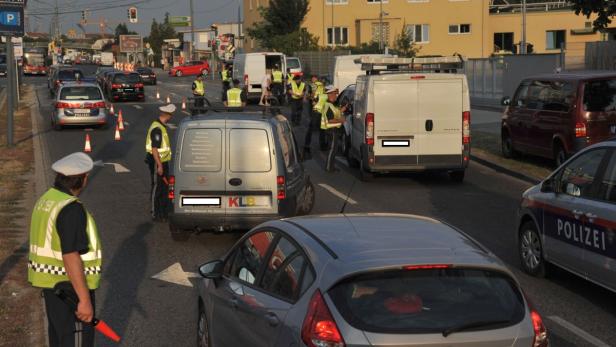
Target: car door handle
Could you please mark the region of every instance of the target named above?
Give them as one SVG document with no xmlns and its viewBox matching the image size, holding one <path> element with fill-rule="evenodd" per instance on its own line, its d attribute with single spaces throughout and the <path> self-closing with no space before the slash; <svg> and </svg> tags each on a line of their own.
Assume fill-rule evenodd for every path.
<svg viewBox="0 0 616 347">
<path fill-rule="evenodd" d="M 574 216 L 575 219 L 577 220 L 581 219 L 579 218 L 585 213 L 582 211 L 578 210 L 575 210 L 571 211 Z"/>
<path fill-rule="evenodd" d="M 239 305 L 239 302 L 237 298 L 233 298 L 229 300 L 229 303 L 232 309 L 237 309 Z"/>
<path fill-rule="evenodd" d="M 279 320 L 276 314 L 270 312 L 266 314 L 265 313 L 265 318 L 270 326 L 274 326 L 272 327 L 278 326 L 279 322 Z"/>
<path fill-rule="evenodd" d="M 242 184 L 242 180 L 239 178 L 233 178 L 229 180 L 229 184 L 233 186 L 238 186 Z"/>
<path fill-rule="evenodd" d="M 596 215 L 592 213 L 589 212 L 585 214 L 585 215 L 590 223 L 594 223 L 595 218 L 597 218 L 597 215 Z"/>
<path fill-rule="evenodd" d="M 425 125 L 425 130 L 429 132 L 431 132 L 433 129 L 433 121 L 431 119 L 427 119 L 429 120 L 426 120 Z"/>
</svg>

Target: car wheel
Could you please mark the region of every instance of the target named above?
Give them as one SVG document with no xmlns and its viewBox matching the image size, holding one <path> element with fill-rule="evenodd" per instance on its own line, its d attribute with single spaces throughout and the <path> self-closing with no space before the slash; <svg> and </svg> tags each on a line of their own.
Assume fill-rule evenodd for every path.
<svg viewBox="0 0 616 347">
<path fill-rule="evenodd" d="M 197 345 L 200 347 L 210 347 L 211 345 L 210 339 L 209 328 L 206 315 L 205 308 L 200 299 L 199 302 L 199 309 L 198 324 L 198 328 Z"/>
<path fill-rule="evenodd" d="M 363 155 L 362 158 L 360 162 L 360 169 L 359 167 L 361 181 L 365 182 L 369 182 L 373 180 L 374 178 L 374 174 L 368 171 L 366 164 L 363 159 Z"/>
<path fill-rule="evenodd" d="M 315 192 L 313 184 L 309 181 L 305 188 L 305 192 L 304 192 L 302 200 L 298 207 L 298 215 L 306 215 L 310 214 L 315 202 Z"/>
<path fill-rule="evenodd" d="M 456 183 L 462 183 L 464 180 L 465 174 L 465 170 L 457 170 L 455 171 L 450 171 L 448 174 L 451 180 Z"/>
<path fill-rule="evenodd" d="M 533 276 L 540 277 L 544 277 L 546 268 L 542 250 L 542 246 L 540 237 L 534 222 L 528 221 L 522 225 L 518 242 L 519 252 L 522 269 L 527 273 Z"/>
<path fill-rule="evenodd" d="M 182 75 L 182 71 L 178 71 L 180 70 L 176 71 L 176 77 L 181 77 Z"/>
<path fill-rule="evenodd" d="M 517 153 L 514 148 L 511 137 L 510 137 L 509 133 L 505 131 L 502 136 L 501 143 L 502 153 L 505 158 L 513 158 L 517 157 Z"/>
<path fill-rule="evenodd" d="M 565 150 L 563 145 L 558 141 L 556 141 L 554 145 L 554 151 L 553 149 L 554 157 L 554 162 L 557 167 L 558 167 L 564 163 L 567 159 L 567 154 Z"/>
<path fill-rule="evenodd" d="M 169 229 L 171 236 L 174 241 L 184 241 L 188 240 L 189 236 L 190 236 L 189 233 L 185 231 L 180 229 L 176 226 L 171 223 L 169 223 Z"/>
</svg>

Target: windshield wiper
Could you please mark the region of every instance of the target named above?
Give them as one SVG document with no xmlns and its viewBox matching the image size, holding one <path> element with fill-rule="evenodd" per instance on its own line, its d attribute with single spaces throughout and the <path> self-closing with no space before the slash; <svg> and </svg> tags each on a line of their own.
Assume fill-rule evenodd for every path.
<svg viewBox="0 0 616 347">
<path fill-rule="evenodd" d="M 477 321 L 468 323 L 464 323 L 445 329 L 442 333 L 443 337 L 446 337 L 451 334 L 455 332 L 459 332 L 472 329 L 505 324 L 510 323 L 510 320 L 493 320 L 491 321 L 487 320 L 485 321 Z"/>
</svg>

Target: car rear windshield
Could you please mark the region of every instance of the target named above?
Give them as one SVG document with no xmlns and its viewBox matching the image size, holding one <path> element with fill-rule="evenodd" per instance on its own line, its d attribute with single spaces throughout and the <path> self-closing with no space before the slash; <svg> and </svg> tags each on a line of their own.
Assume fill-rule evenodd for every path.
<svg viewBox="0 0 616 347">
<path fill-rule="evenodd" d="M 293 59 L 288 59 L 287 62 L 287 68 L 292 69 L 300 68 L 299 60 Z"/>
<path fill-rule="evenodd" d="M 103 99 L 99 89 L 93 86 L 85 86 L 83 87 L 66 87 L 62 88 L 60 95 L 60 100 L 98 100 Z"/>
<path fill-rule="evenodd" d="M 358 329 L 376 333 L 395 333 L 412 334 L 441 333 L 450 329 L 477 322 L 496 322 L 476 329 L 481 330 L 501 328 L 519 323 L 525 315 L 525 308 L 522 296 L 513 281 L 507 276 L 498 272 L 466 268 L 396 270 L 361 275 L 344 281 L 336 285 L 329 293 L 336 307 L 348 323 Z"/>
<path fill-rule="evenodd" d="M 136 83 L 140 82 L 140 77 L 139 75 L 135 73 L 130 73 L 132 74 L 116 74 L 113 79 L 114 84 L 115 83 Z"/>
<path fill-rule="evenodd" d="M 182 145 L 180 167 L 183 172 L 218 172 L 221 170 L 222 154 L 222 133 L 220 129 L 187 129 L 184 134 Z"/>
<path fill-rule="evenodd" d="M 79 78 L 83 77 L 83 75 L 81 71 L 77 70 L 60 70 L 58 74 L 58 78 L 61 80 L 76 80 Z"/>
<path fill-rule="evenodd" d="M 270 151 L 268 136 L 266 131 L 262 129 L 232 129 L 230 133 L 230 151 L 229 156 L 230 162 L 229 167 L 232 172 L 268 172 L 271 170 Z"/>
<path fill-rule="evenodd" d="M 584 92 L 584 107 L 585 111 L 594 112 L 607 112 L 616 111 L 616 79 L 607 79 L 603 80 L 591 81 L 585 83 Z"/>
<path fill-rule="evenodd" d="M 151 74 L 152 72 L 152 70 L 145 68 L 140 68 L 142 69 L 137 69 L 137 72 L 141 74 Z"/>
</svg>

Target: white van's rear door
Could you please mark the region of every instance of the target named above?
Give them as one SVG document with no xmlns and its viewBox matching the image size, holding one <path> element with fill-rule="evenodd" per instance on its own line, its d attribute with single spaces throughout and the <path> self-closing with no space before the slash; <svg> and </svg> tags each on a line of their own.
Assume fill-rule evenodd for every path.
<svg viewBox="0 0 616 347">
<path fill-rule="evenodd" d="M 243 78 L 248 77 L 248 93 L 257 92 L 261 92 L 261 88 L 259 87 L 265 74 L 266 70 L 266 56 L 263 54 L 246 54 L 246 63 L 244 71 L 245 76 L 240 77 Z"/>
<path fill-rule="evenodd" d="M 417 165 L 417 155 L 421 152 L 416 139 L 419 123 L 417 100 L 417 81 L 410 80 L 380 80 L 374 81 L 373 89 L 374 105 L 374 152 L 376 163 L 386 165 Z"/>
</svg>

